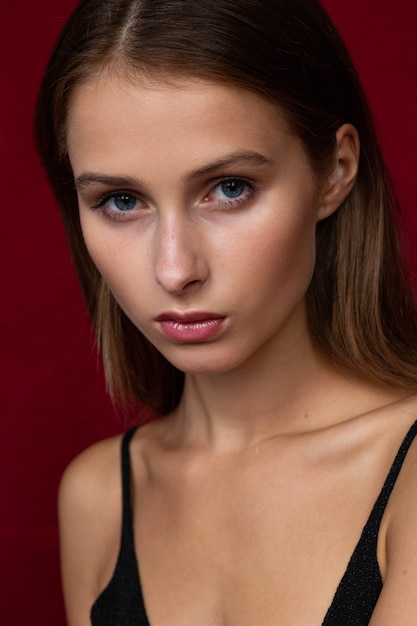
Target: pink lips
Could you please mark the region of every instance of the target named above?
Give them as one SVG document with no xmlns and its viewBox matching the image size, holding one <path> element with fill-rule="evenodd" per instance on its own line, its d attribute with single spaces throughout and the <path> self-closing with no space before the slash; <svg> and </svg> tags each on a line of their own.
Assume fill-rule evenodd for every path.
<svg viewBox="0 0 417 626">
<path fill-rule="evenodd" d="M 161 315 L 156 319 L 164 335 L 170 339 L 182 343 L 194 343 L 208 341 L 217 335 L 222 329 L 225 322 L 225 318 L 215 314 L 203 312 L 184 314 L 171 313 L 169 312 Z"/>
</svg>

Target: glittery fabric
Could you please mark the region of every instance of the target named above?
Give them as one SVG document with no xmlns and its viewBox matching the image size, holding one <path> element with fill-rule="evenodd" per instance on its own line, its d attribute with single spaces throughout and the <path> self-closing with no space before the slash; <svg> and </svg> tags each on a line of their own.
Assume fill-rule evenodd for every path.
<svg viewBox="0 0 417 626">
<path fill-rule="evenodd" d="M 91 610 L 91 620 L 92 626 L 150 626 L 144 605 L 134 544 L 133 521 L 131 502 L 129 443 L 136 429 L 131 429 L 125 435 L 122 442 L 121 460 L 122 464 L 122 487 L 123 507 L 122 534 L 120 550 L 114 574 L 109 584 L 95 602 Z"/>
<path fill-rule="evenodd" d="M 378 498 L 370 515 L 325 617 L 322 626 L 368 626 L 371 617 L 382 588 L 382 582 L 377 557 L 377 542 L 381 519 L 409 448 L 417 433 L 417 421 L 410 429 L 399 450 Z M 93 605 L 91 612 L 91 626 L 150 626 L 143 599 L 134 545 L 133 524 L 130 491 L 130 470 L 129 443 L 136 429 L 126 432 L 122 442 L 122 475 L 123 513 L 121 546 L 115 571 L 109 584 Z"/>
<path fill-rule="evenodd" d="M 339 585 L 322 626 L 364 626 L 368 625 L 382 588 L 382 581 L 377 558 L 377 546 L 379 529 L 386 506 L 397 479 L 407 453 L 417 433 L 417 421 L 408 432 L 398 452 L 377 500 L 373 508 L 349 563 L 346 571 Z"/>
</svg>

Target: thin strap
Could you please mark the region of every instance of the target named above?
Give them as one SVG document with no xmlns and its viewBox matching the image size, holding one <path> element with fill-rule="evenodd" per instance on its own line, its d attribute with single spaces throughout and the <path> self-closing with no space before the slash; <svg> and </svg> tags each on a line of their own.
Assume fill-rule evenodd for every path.
<svg viewBox="0 0 417 626">
<path fill-rule="evenodd" d="M 371 524 L 373 528 L 379 528 L 387 503 L 395 485 L 408 451 L 417 433 L 417 420 L 411 427 L 403 441 L 391 467 L 387 477 L 369 518 L 367 526 Z"/>
<path fill-rule="evenodd" d="M 131 467 L 129 445 L 138 427 L 137 426 L 128 430 L 124 435 L 122 440 L 121 457 L 122 489 L 122 528 L 121 551 L 126 554 L 126 550 L 131 554 L 135 554 L 134 545 L 133 518 L 132 507 L 131 478 Z"/>
<path fill-rule="evenodd" d="M 377 557 L 377 548 L 380 525 L 388 501 L 396 482 L 408 451 L 417 433 L 417 422 L 415 422 L 409 430 L 400 447 L 358 542 L 350 560 L 344 575 L 340 582 L 324 620 L 322 626 L 366 626 L 370 620 L 382 589 L 382 580 Z"/>
<path fill-rule="evenodd" d="M 129 445 L 137 428 L 133 428 L 123 436 L 121 448 L 122 508 L 122 523 L 121 542 L 117 561 L 113 575 L 109 583 L 94 603 L 91 609 L 91 625 L 96 626 L 149 626 L 149 622 L 144 604 L 134 542 L 133 515 L 131 500 L 131 467 L 129 449 Z"/>
</svg>

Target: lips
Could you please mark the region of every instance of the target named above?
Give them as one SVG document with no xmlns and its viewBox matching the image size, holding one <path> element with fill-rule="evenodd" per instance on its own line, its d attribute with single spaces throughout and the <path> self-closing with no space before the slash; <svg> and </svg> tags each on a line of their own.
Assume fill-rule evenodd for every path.
<svg viewBox="0 0 417 626">
<path fill-rule="evenodd" d="M 171 312 L 167 312 L 157 317 L 156 321 L 164 335 L 175 342 L 182 343 L 196 343 L 208 341 L 216 336 L 224 328 L 225 322 L 225 317 L 217 314 L 205 312 L 193 312 L 181 314 Z"/>
</svg>

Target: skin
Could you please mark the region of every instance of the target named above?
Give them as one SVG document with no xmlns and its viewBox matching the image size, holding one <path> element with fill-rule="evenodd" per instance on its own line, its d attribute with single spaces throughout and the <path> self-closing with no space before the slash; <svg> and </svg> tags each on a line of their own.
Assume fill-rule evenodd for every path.
<svg viewBox="0 0 417 626">
<path fill-rule="evenodd" d="M 324 181 L 317 181 L 302 146 L 274 105 L 257 95 L 236 88 L 201 80 L 151 81 L 140 76 L 133 82 L 105 71 L 76 88 L 71 101 L 67 126 L 68 149 L 77 187 L 82 228 L 89 252 L 125 312 L 154 345 L 186 375 L 185 393 L 176 412 L 138 430 L 131 444 L 136 549 L 147 610 L 152 626 L 247 626 L 251 625 L 310 626 L 321 623 L 401 441 L 416 415 L 416 400 L 396 390 L 380 389 L 341 371 L 319 353 L 309 334 L 304 299 L 314 267 L 315 224 L 337 210 L 354 184 L 360 144 L 355 129 L 347 124 L 338 130 L 334 169 Z M 111 577 L 118 552 L 120 517 L 119 437 L 96 445 L 81 455 L 65 473 L 60 492 L 60 510 L 64 590 L 70 626 L 88 625 L 90 607 Z M 417 593 L 416 533 L 417 509 L 413 479 L 417 457 L 412 447 L 385 514 L 378 541 L 378 557 L 385 585 L 370 625 L 415 624 Z M 157 317 L 166 312 L 211 312 L 222 318 L 221 331 L 208 341 L 178 342 L 163 334 Z"/>
</svg>

